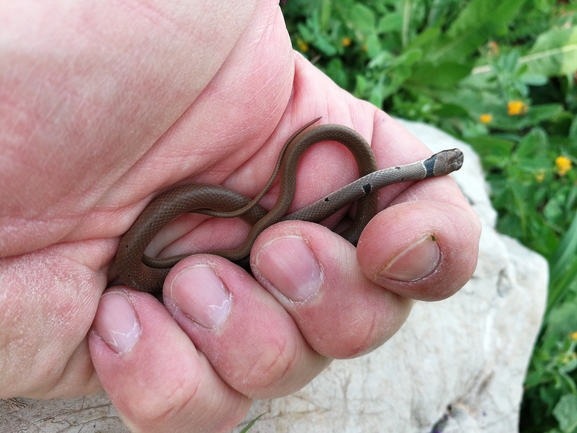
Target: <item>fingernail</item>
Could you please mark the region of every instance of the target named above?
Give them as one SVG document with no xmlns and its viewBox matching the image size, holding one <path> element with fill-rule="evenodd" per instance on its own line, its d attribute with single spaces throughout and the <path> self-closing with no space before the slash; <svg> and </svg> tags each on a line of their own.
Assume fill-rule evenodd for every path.
<svg viewBox="0 0 577 433">
<path fill-rule="evenodd" d="M 289 299 L 295 302 L 305 301 L 317 293 L 322 284 L 323 274 L 316 258 L 310 248 L 302 238 L 296 235 L 278 238 L 263 246 L 257 254 L 255 263 L 261 275 L 273 285 L 278 291 Z"/>
<path fill-rule="evenodd" d="M 417 280 L 425 277 L 432 273 L 438 265 L 440 258 L 440 251 L 437 243 L 435 239 L 432 235 L 426 235 L 405 249 L 390 261 L 379 271 L 378 276 L 384 278 L 408 282 Z"/>
<path fill-rule="evenodd" d="M 111 291 L 104 294 L 101 298 L 95 318 L 94 323 L 94 329 L 108 345 L 110 348 L 119 354 L 125 354 L 131 351 L 141 334 L 141 327 L 132 303 L 126 294 L 121 291 Z"/>
<path fill-rule="evenodd" d="M 170 293 L 171 298 L 176 307 L 196 323 L 206 328 L 215 328 L 224 323 L 230 311 L 231 304 L 230 293 L 222 281 L 210 266 L 206 265 L 196 265 L 183 269 L 174 279 L 171 286 Z"/>
</svg>

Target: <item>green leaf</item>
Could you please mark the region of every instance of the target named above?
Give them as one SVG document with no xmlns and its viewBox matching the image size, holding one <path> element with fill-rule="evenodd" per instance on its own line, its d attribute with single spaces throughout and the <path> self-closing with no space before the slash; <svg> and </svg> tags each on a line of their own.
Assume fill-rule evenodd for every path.
<svg viewBox="0 0 577 433">
<path fill-rule="evenodd" d="M 531 125 L 535 125 L 542 121 L 549 120 L 563 111 L 563 106 L 560 104 L 542 104 L 536 106 L 530 107 L 529 112 L 526 117 Z"/>
<path fill-rule="evenodd" d="M 254 419 L 244 428 L 243 429 L 240 433 L 244 433 L 248 432 L 249 429 L 254 425 L 256 421 L 264 415 L 264 414 L 265 413 L 261 414 Z"/>
<path fill-rule="evenodd" d="M 574 117 L 572 121 L 570 126 L 569 133 L 569 138 L 577 142 L 577 117 Z"/>
<path fill-rule="evenodd" d="M 376 18 L 374 12 L 369 8 L 359 3 L 355 3 L 355 5 L 347 11 L 348 13 L 345 19 L 348 26 L 355 30 L 360 31 L 364 33 L 369 33 L 374 31 L 376 27 Z"/>
<path fill-rule="evenodd" d="M 574 258 L 577 253 L 577 213 L 573 218 L 573 220 L 569 228 L 563 236 L 558 247 L 551 256 L 550 260 L 551 274 L 554 280 L 558 275 L 562 275 L 566 273 L 569 266 L 574 263 Z"/>
<path fill-rule="evenodd" d="M 542 160 L 539 155 L 547 146 L 547 136 L 545 132 L 540 128 L 533 128 L 528 134 L 524 136 L 520 142 L 516 152 L 516 157 L 536 157 L 540 160 Z"/>
<path fill-rule="evenodd" d="M 409 34 L 411 21 L 412 9 L 412 0 L 401 0 L 399 3 L 399 10 L 402 4 L 402 18 L 401 39 L 403 48 L 407 47 L 409 43 Z"/>
<path fill-rule="evenodd" d="M 527 64 L 529 73 L 537 75 L 549 76 L 555 76 L 573 73 L 577 70 L 577 27 L 554 29 L 539 36 L 528 54 L 520 59 L 521 63 Z"/>
<path fill-rule="evenodd" d="M 454 86 L 470 73 L 472 64 L 470 65 L 462 64 L 454 62 L 447 62 L 434 65 L 427 63 L 422 63 L 415 67 L 414 72 L 411 79 L 421 85 L 425 85 L 440 88 L 449 88 Z"/>
<path fill-rule="evenodd" d="M 473 31 L 481 30 L 487 34 L 495 33 L 505 27 L 515 16 L 523 4 L 527 0 L 510 0 L 506 1 L 498 0 L 473 0 L 468 5 L 461 13 L 451 26 L 448 32 L 448 36 L 454 38 L 466 35 L 471 35 Z"/>
<path fill-rule="evenodd" d="M 304 24 L 298 22 L 297 27 L 298 31 L 301 36 L 305 41 L 310 42 L 314 39 L 314 35 L 310 28 Z"/>
<path fill-rule="evenodd" d="M 411 42 L 406 48 L 408 49 L 425 47 L 429 47 L 435 44 L 438 39 L 439 39 L 441 35 L 441 30 L 437 27 L 430 27 L 421 33 L 414 39 Z"/>
<path fill-rule="evenodd" d="M 385 68 L 392 64 L 395 60 L 395 56 L 388 51 L 381 51 L 373 58 L 371 60 L 367 65 L 368 68 Z"/>
<path fill-rule="evenodd" d="M 512 150 L 514 146 L 514 142 L 489 136 L 482 136 L 478 137 L 473 137 L 466 140 L 474 147 L 476 152 L 478 152 L 481 157 L 486 156 L 490 156 L 498 159 L 502 159 L 504 163 L 509 160 Z"/>
<path fill-rule="evenodd" d="M 461 61 L 475 51 L 491 36 L 507 26 L 517 13 L 526 0 L 472 0 L 453 23 L 447 33 L 433 46 L 429 47 L 429 55 L 427 59 L 432 63 L 439 63 L 449 61 Z"/>
<path fill-rule="evenodd" d="M 368 56 L 372 59 L 377 56 L 378 57 L 382 52 L 388 53 L 388 51 L 382 49 L 380 40 L 376 33 L 370 33 L 366 39 L 365 44 L 367 51 Z"/>
<path fill-rule="evenodd" d="M 459 105 L 447 103 L 443 103 L 434 111 L 437 115 L 448 118 L 455 117 L 466 117 L 468 112 Z"/>
<path fill-rule="evenodd" d="M 397 57 L 396 62 L 397 64 L 401 64 L 405 66 L 411 66 L 422 58 L 422 50 L 418 49 L 410 49 L 404 51 L 401 55 Z"/>
<path fill-rule="evenodd" d="M 565 432 L 570 433 L 577 428 L 577 395 L 571 394 L 563 395 L 553 410 L 553 414 L 558 421 L 562 431 Z"/>
<path fill-rule="evenodd" d="M 527 72 L 528 73 L 524 73 L 520 76 L 520 80 L 525 84 L 533 86 L 541 86 L 545 85 L 548 81 L 548 78 L 544 75 L 535 74 Z"/>
<path fill-rule="evenodd" d="M 553 268 L 562 270 L 561 274 L 553 274 L 551 279 L 548 302 L 548 309 L 552 308 L 555 304 L 560 296 L 572 285 L 574 285 L 577 280 L 577 254 L 573 253 L 572 255 L 568 255 L 566 263 L 563 261 L 553 262 Z"/>
<path fill-rule="evenodd" d="M 403 18 L 401 14 L 394 12 L 383 16 L 379 21 L 377 28 L 377 31 L 382 34 L 382 33 L 395 32 L 400 32 L 402 28 L 403 22 Z"/>
<path fill-rule="evenodd" d="M 324 70 L 327 75 L 338 85 L 341 87 L 346 88 L 348 83 L 348 76 L 339 57 L 334 57 L 328 63 Z"/>
<path fill-rule="evenodd" d="M 360 97 L 366 93 L 369 86 L 369 83 L 366 77 L 363 75 L 358 74 L 355 78 L 356 78 L 355 88 L 354 93 L 355 96 Z"/>
<path fill-rule="evenodd" d="M 512 116 L 506 115 L 506 107 L 501 107 L 498 113 L 495 109 L 496 116 L 490 126 L 509 131 L 516 131 L 537 125 L 541 122 L 551 119 L 563 111 L 562 105 L 558 104 L 544 104 L 530 107 L 527 113 L 523 115 Z"/>
<path fill-rule="evenodd" d="M 376 106 L 380 108 L 382 106 L 382 102 L 388 92 L 381 79 L 376 85 L 372 88 L 368 98 L 369 102 Z"/>
<path fill-rule="evenodd" d="M 316 48 L 324 54 L 329 57 L 331 57 L 337 54 L 337 49 L 332 43 L 330 39 L 321 35 L 317 35 L 312 42 Z"/>
<path fill-rule="evenodd" d="M 319 8 L 320 12 L 320 17 L 319 19 L 321 28 L 322 28 L 324 32 L 330 24 L 330 19 L 332 12 L 332 1 L 330 0 L 322 0 Z"/>
<path fill-rule="evenodd" d="M 422 57 L 422 51 L 418 49 L 411 49 L 404 52 L 400 56 L 395 56 L 388 51 L 381 51 L 368 63 L 367 68 L 377 68 L 384 69 L 399 66 L 407 67 L 412 65 Z"/>
</svg>

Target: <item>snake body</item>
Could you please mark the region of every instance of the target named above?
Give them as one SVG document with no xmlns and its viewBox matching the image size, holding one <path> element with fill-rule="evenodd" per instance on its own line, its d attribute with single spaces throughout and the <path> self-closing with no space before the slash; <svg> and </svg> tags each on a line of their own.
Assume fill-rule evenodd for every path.
<svg viewBox="0 0 577 433">
<path fill-rule="evenodd" d="M 457 149 L 445 150 L 421 161 L 406 165 L 377 170 L 376 162 L 370 146 L 356 131 L 341 125 L 328 125 L 310 126 L 316 119 L 302 127 L 290 137 L 284 145 L 270 179 L 260 193 L 252 200 L 238 193 L 219 185 L 203 184 L 185 185 L 170 190 L 153 199 L 121 239 L 116 257 L 116 263 L 120 278 L 127 285 L 146 292 L 157 293 L 162 290 L 163 283 L 171 267 L 189 254 L 159 259 L 145 255 L 145 249 L 159 231 L 170 221 L 187 212 L 194 212 L 223 218 L 240 217 L 252 227 L 246 240 L 237 249 L 209 251 L 235 262 L 245 262 L 258 235 L 269 226 L 281 220 L 298 220 L 320 222 L 352 202 L 357 201 L 356 215 L 350 226 L 340 235 L 355 245 L 361 232 L 377 211 L 377 190 L 395 183 L 425 179 L 429 177 L 445 175 L 461 168 L 464 155 Z M 296 170 L 302 154 L 311 146 L 322 141 L 333 141 L 345 145 L 355 157 L 359 172 L 359 179 L 306 207 L 287 216 L 287 212 L 292 202 L 296 187 Z M 278 173 L 280 173 L 280 191 L 278 200 L 269 212 L 258 203 L 272 184 Z"/>
</svg>

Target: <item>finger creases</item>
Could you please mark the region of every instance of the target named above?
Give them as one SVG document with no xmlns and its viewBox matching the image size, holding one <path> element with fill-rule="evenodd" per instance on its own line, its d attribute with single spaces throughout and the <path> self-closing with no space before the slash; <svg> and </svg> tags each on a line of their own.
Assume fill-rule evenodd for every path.
<svg viewBox="0 0 577 433">
<path fill-rule="evenodd" d="M 358 244 L 357 259 L 364 273 L 370 280 L 399 295 L 413 299 L 431 301 L 444 299 L 454 294 L 471 278 L 476 267 L 480 229 L 478 221 L 472 211 L 454 204 L 427 200 L 421 200 L 396 204 L 382 211 L 372 219 L 363 232 Z"/>
<path fill-rule="evenodd" d="M 176 432 L 227 432 L 233 429 L 248 411 L 252 401 L 227 385 L 214 370 L 206 358 L 198 351 L 162 305 L 150 295 L 126 289 L 112 289 L 103 296 L 89 340 L 92 359 L 102 384 L 126 424 L 135 432 L 171 431 Z"/>
</svg>

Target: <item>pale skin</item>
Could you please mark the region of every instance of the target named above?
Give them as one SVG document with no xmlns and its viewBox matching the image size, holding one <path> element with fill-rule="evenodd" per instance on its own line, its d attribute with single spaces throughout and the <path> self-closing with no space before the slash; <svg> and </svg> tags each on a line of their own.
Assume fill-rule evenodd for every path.
<svg viewBox="0 0 577 433">
<path fill-rule="evenodd" d="M 345 93 L 291 48 L 280 8 L 275 1 L 58 2 L 57 6 L 24 0 L 0 2 L 0 253 L 0 397 L 64 398 L 106 391 L 132 432 L 228 432 L 243 419 L 253 398 L 275 398 L 301 389 L 334 359 L 358 356 L 377 348 L 398 330 L 408 316 L 413 299 L 430 301 L 448 298 L 466 283 L 475 268 L 481 226 L 451 177 L 391 186 L 379 193 L 379 214 L 366 226 L 357 249 L 323 226 L 295 221 L 276 224 L 260 235 L 250 255 L 254 278 L 224 259 L 198 253 L 176 264 L 164 283 L 164 302 L 116 283 L 113 261 L 119 239 L 154 195 L 176 184 L 198 182 L 222 184 L 251 197 L 264 185 L 282 144 L 295 130 L 315 117 L 354 128 L 371 143 L 380 167 L 406 163 L 430 156 L 430 151 L 382 111 Z M 327 142 L 310 149 L 300 165 L 294 210 L 355 179 L 355 164 L 345 149 Z M 203 216 L 187 216 L 170 224 L 149 250 L 167 256 L 240 239 L 246 229 L 241 222 L 228 220 L 208 221 Z M 268 208 L 275 202 L 275 186 L 262 202 Z M 334 227 L 345 214 L 341 213 L 328 224 Z"/>
</svg>

